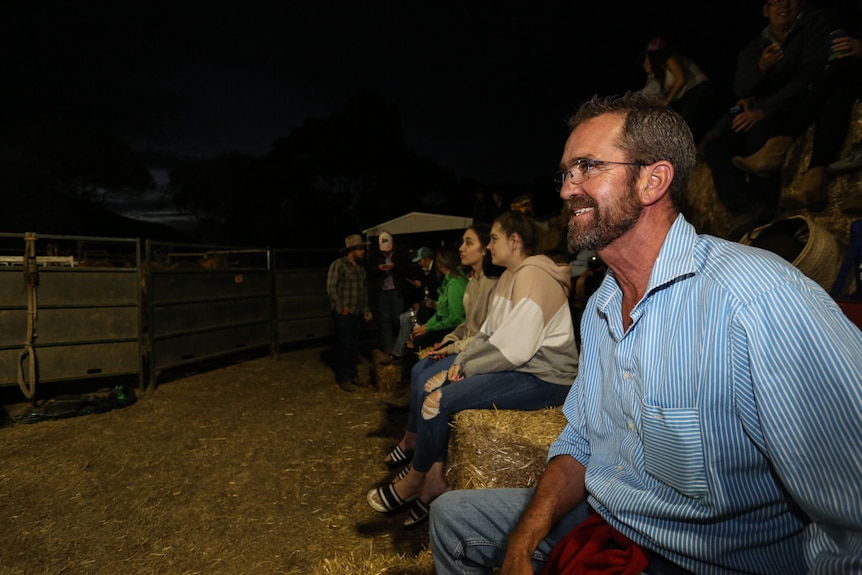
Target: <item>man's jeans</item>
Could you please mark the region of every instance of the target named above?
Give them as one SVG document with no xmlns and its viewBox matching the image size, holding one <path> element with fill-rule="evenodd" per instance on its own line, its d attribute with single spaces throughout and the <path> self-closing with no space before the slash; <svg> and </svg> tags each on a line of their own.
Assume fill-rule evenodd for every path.
<svg viewBox="0 0 862 575">
<path fill-rule="evenodd" d="M 337 383 L 349 382 L 357 378 L 358 344 L 362 326 L 362 317 L 356 314 L 343 315 L 333 311 L 333 316 L 335 327 L 337 344 L 335 373 Z"/>
<path fill-rule="evenodd" d="M 413 315 L 410 310 L 401 313 L 399 320 L 399 332 L 391 351 L 391 354 L 398 357 L 403 357 L 406 345 L 410 338 L 414 325 L 412 319 Z"/>
<path fill-rule="evenodd" d="M 398 328 L 398 319 L 404 308 L 404 297 L 396 290 L 383 290 L 380 293 L 378 314 L 379 312 L 380 345 L 381 351 L 387 355 L 393 353 L 394 330 Z"/>
<path fill-rule="evenodd" d="M 430 509 L 430 543 L 437 575 L 490 575 L 494 569 L 501 566 L 504 558 L 509 535 L 515 526 L 533 493 L 533 489 L 463 489 L 448 492 L 435 499 Z M 539 573 L 556 543 L 589 516 L 590 510 L 585 502 L 578 505 L 558 522 L 533 553 L 533 568 L 535 573 Z M 688 572 L 654 553 L 649 566 L 643 573 L 649 575 L 682 575 Z"/>
<path fill-rule="evenodd" d="M 431 504 L 430 521 L 430 543 L 437 575 L 490 575 L 493 569 L 502 565 L 510 533 L 514 528 L 522 512 L 532 495 L 534 489 L 463 489 L 444 493 Z M 554 544 L 589 516 L 589 507 L 585 503 L 580 505 L 558 522 L 546 538 L 533 553 L 533 570 L 538 573 L 550 554 Z"/>
</svg>

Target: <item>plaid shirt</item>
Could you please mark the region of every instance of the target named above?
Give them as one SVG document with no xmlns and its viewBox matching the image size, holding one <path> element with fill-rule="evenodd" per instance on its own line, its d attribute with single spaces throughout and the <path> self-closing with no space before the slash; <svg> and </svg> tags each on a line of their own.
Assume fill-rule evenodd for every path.
<svg viewBox="0 0 862 575">
<path fill-rule="evenodd" d="M 346 255 L 332 262 L 329 269 L 327 279 L 327 291 L 330 301 L 331 309 L 337 313 L 341 313 L 346 306 L 351 313 L 362 315 L 369 311 L 366 284 L 366 270 L 361 266 L 354 266 Z"/>
</svg>

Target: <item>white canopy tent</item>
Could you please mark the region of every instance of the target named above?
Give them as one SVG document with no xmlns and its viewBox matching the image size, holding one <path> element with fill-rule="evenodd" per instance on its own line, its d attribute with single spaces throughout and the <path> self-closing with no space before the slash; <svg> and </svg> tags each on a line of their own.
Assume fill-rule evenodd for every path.
<svg viewBox="0 0 862 575">
<path fill-rule="evenodd" d="M 363 230 L 364 234 L 368 237 L 377 237 L 381 231 L 387 231 L 394 235 L 452 230 L 463 230 L 472 225 L 472 217 L 454 216 L 417 212 L 412 212 Z"/>
</svg>

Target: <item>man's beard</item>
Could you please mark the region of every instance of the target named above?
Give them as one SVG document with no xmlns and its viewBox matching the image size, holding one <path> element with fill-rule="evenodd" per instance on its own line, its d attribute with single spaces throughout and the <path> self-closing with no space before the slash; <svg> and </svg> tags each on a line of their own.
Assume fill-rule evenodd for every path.
<svg viewBox="0 0 862 575">
<path fill-rule="evenodd" d="M 611 203 L 601 206 L 590 198 L 585 196 L 566 200 L 565 205 L 565 212 L 568 217 L 568 244 L 573 251 L 590 250 L 599 250 L 607 246 L 633 227 L 638 220 L 643 209 L 637 194 L 632 186 L 628 184 L 623 195 Z M 579 217 L 572 216 L 580 208 L 592 208 L 592 212 Z"/>
</svg>

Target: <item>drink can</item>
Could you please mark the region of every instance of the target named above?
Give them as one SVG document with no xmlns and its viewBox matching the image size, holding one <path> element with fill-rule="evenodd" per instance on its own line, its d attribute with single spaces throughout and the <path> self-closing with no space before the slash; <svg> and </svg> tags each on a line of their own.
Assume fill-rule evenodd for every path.
<svg viewBox="0 0 862 575">
<path fill-rule="evenodd" d="M 848 51 L 835 51 L 833 48 L 834 41 L 838 39 L 847 37 L 848 35 L 846 31 L 842 29 L 836 29 L 829 33 L 827 40 L 827 49 L 829 52 L 828 60 L 831 61 L 837 58 L 848 55 Z"/>
</svg>

